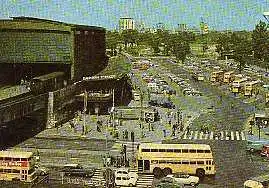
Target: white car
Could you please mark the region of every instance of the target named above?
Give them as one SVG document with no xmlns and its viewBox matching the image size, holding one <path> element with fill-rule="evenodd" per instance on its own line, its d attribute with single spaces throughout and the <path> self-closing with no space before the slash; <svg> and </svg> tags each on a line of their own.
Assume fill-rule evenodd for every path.
<svg viewBox="0 0 269 188">
<path fill-rule="evenodd" d="M 199 184 L 199 177 L 193 176 L 191 176 L 187 174 L 170 174 L 166 176 L 170 178 L 171 178 L 178 183 L 182 184 L 187 185 L 195 186 Z"/>
<path fill-rule="evenodd" d="M 130 172 L 128 168 L 120 168 L 115 171 L 115 184 L 118 186 L 129 186 L 131 187 L 136 185 L 138 178 L 138 177 L 137 173 L 133 172 Z"/>
</svg>

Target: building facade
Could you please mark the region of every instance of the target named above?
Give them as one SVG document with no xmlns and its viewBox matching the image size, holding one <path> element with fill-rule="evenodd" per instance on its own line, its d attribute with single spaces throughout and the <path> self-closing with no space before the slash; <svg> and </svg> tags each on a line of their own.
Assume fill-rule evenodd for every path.
<svg viewBox="0 0 269 188">
<path fill-rule="evenodd" d="M 133 18 L 125 17 L 121 18 L 120 17 L 119 23 L 119 27 L 120 31 L 127 30 L 134 30 L 135 28 L 135 23 Z"/>
</svg>

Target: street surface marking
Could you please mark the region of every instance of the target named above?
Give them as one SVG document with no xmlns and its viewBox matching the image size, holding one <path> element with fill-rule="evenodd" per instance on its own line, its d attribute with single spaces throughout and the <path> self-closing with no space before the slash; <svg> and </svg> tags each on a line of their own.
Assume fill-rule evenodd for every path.
<svg viewBox="0 0 269 188">
<path fill-rule="evenodd" d="M 231 131 L 231 140 L 234 140 L 234 133 L 235 132 Z"/>
<path fill-rule="evenodd" d="M 242 140 L 246 140 L 244 132 L 241 132 L 241 134 Z"/>
<path fill-rule="evenodd" d="M 211 131 L 210 134 L 210 140 L 214 139 L 213 138 L 213 131 Z"/>
<path fill-rule="evenodd" d="M 200 139 L 203 139 L 203 132 L 200 132 Z"/>
<path fill-rule="evenodd" d="M 189 139 L 193 139 L 192 138 L 193 131 L 190 131 L 190 134 Z"/>
<path fill-rule="evenodd" d="M 223 131 L 219 132 L 221 133 L 221 139 L 219 140 L 223 140 L 224 138 L 224 132 Z"/>
<path fill-rule="evenodd" d="M 239 132 L 237 130 L 236 132 L 236 136 L 237 140 L 240 140 Z"/>
<path fill-rule="evenodd" d="M 196 140 L 198 135 L 198 131 L 195 131 L 194 138 Z"/>
<path fill-rule="evenodd" d="M 226 140 L 229 140 L 228 131 L 225 131 L 226 136 Z"/>
</svg>

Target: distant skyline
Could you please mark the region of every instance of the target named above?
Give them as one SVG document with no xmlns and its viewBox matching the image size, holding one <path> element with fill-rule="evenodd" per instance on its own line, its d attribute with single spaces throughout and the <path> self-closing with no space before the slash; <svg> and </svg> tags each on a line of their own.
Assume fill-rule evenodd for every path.
<svg viewBox="0 0 269 188">
<path fill-rule="evenodd" d="M 253 30 L 256 24 L 261 20 L 266 22 L 262 14 L 266 11 L 269 11 L 269 0 L 158 0 L 74 0 L 1 0 L 0 9 L 0 19 L 6 19 L 15 16 L 25 16 L 41 18 L 77 24 L 101 26 L 109 30 L 118 28 L 119 17 L 132 17 L 137 22 L 143 22 L 146 27 L 152 27 L 159 23 L 164 23 L 166 28 L 171 29 L 175 29 L 181 23 L 185 23 L 189 27 L 198 27 L 201 19 L 209 25 L 209 30 Z"/>
</svg>

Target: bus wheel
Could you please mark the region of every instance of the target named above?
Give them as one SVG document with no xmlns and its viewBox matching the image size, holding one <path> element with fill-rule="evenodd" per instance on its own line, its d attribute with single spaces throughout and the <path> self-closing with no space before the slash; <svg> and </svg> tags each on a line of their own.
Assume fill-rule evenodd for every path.
<svg viewBox="0 0 269 188">
<path fill-rule="evenodd" d="M 169 168 L 164 168 L 163 171 L 164 176 L 167 176 L 168 174 L 172 174 L 172 170 Z"/>
<path fill-rule="evenodd" d="M 201 178 L 203 178 L 205 175 L 205 170 L 203 169 L 197 169 L 196 171 L 196 175 Z"/>
<path fill-rule="evenodd" d="M 163 176 L 163 172 L 159 167 L 156 167 L 153 169 L 153 173 L 155 177 L 159 179 L 160 178 Z"/>
</svg>

